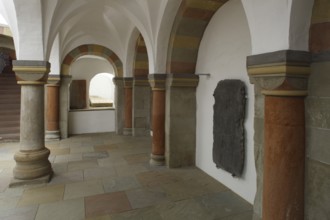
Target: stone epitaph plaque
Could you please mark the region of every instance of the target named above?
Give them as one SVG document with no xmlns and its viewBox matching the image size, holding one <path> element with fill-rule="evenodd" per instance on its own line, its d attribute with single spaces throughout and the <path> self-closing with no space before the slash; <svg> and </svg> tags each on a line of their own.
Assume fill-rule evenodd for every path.
<svg viewBox="0 0 330 220">
<path fill-rule="evenodd" d="M 213 95 L 215 99 L 213 123 L 213 137 L 214 141 L 213 146 L 213 160 L 217 168 L 221 168 L 229 172 L 234 176 L 241 176 L 244 166 L 245 153 L 244 142 L 244 127 L 246 94 L 245 90 L 245 86 L 243 82 L 239 80 L 224 80 L 219 82 Z"/>
<path fill-rule="evenodd" d="M 73 80 L 70 86 L 70 109 L 83 109 L 87 107 L 86 96 L 87 98 L 86 81 L 87 80 Z"/>
</svg>

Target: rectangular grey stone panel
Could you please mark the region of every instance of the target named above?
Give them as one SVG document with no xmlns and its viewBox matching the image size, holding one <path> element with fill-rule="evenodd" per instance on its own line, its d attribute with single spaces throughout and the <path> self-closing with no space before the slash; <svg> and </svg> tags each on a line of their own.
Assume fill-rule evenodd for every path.
<svg viewBox="0 0 330 220">
<path fill-rule="evenodd" d="M 241 176 L 243 171 L 245 158 L 244 137 L 245 101 L 245 86 L 243 82 L 239 80 L 224 80 L 219 82 L 215 90 L 214 95 L 215 101 L 214 108 L 213 137 L 214 141 L 213 146 L 213 160 L 217 167 L 225 170 L 229 172 L 234 176 Z"/>
<path fill-rule="evenodd" d="M 87 94 L 86 87 L 86 80 L 73 80 L 70 86 L 70 109 L 82 109 L 86 108 L 87 104 L 86 103 L 86 98 Z"/>
</svg>

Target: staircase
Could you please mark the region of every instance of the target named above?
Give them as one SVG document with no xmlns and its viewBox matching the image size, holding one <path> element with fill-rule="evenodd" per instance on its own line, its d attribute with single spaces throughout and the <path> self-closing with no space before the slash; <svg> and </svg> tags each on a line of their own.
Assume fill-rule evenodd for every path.
<svg viewBox="0 0 330 220">
<path fill-rule="evenodd" d="M 12 141 L 19 140 L 20 128 L 20 87 L 17 83 L 15 76 L 15 74 L 4 73 L 0 73 L 0 141 Z"/>
</svg>

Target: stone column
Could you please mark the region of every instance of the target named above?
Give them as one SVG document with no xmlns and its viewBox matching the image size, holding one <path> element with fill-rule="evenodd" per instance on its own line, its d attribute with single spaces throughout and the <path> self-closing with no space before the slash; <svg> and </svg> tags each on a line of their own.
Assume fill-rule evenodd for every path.
<svg viewBox="0 0 330 220">
<path fill-rule="evenodd" d="M 16 163 L 16 165 L 13 171 L 13 180 L 9 186 L 22 185 L 33 183 L 40 183 L 47 182 L 50 180 L 52 173 L 52 168 L 48 158 L 50 151 L 45 146 L 44 114 L 44 86 L 46 82 L 50 68 L 49 62 L 45 61 L 28 61 L 18 60 L 13 62 L 13 70 L 15 71 L 17 80 L 21 87 L 21 108 L 20 131 L 20 149 L 14 156 Z"/>
<path fill-rule="evenodd" d="M 305 143 L 305 122 L 304 99 L 307 94 L 307 81 L 310 71 L 310 55 L 308 52 L 296 51 L 279 51 L 271 53 L 252 56 L 248 57 L 247 61 L 248 67 L 248 72 L 253 82 L 262 88 L 262 92 L 265 97 L 264 112 L 264 149 L 262 207 L 262 220 L 293 219 L 304 219 L 304 187 Z M 256 129 L 255 133 L 261 132 Z"/>
<path fill-rule="evenodd" d="M 147 76 L 135 76 L 133 82 L 133 132 L 133 136 L 150 136 L 150 113 L 151 107 L 150 109 L 151 99 L 151 91 Z"/>
<path fill-rule="evenodd" d="M 69 123 L 68 119 L 68 115 L 70 106 L 69 93 L 69 86 L 72 80 L 72 76 L 67 75 L 63 75 L 61 76 L 60 95 L 60 130 L 61 138 L 63 139 L 68 138 L 68 123 Z"/>
<path fill-rule="evenodd" d="M 60 81 L 59 76 L 55 76 L 53 77 L 49 77 L 48 79 L 48 83 L 46 86 L 46 137 L 45 135 L 46 140 L 59 140 L 60 138 L 59 123 L 59 93 Z"/>
<path fill-rule="evenodd" d="M 165 125 L 166 129 L 166 137 L 165 141 L 166 145 L 166 163 L 169 168 L 174 168 L 186 166 L 195 166 L 196 138 L 196 88 L 200 78 L 194 74 L 169 74 L 167 78 L 166 93 L 166 121 Z"/>
<path fill-rule="evenodd" d="M 114 76 L 113 81 L 115 85 L 115 101 L 114 105 L 115 109 L 115 126 L 116 134 L 121 135 L 123 134 L 124 124 L 124 79 L 121 77 L 115 77 Z"/>
<path fill-rule="evenodd" d="M 129 77 L 125 77 L 127 78 L 124 78 L 124 82 L 125 100 L 125 115 L 123 135 L 127 136 L 131 136 L 132 134 L 132 94 L 133 78 Z"/>
<path fill-rule="evenodd" d="M 152 149 L 150 163 L 152 165 L 160 166 L 165 165 L 165 86 L 167 74 L 149 74 L 149 82 L 151 86 L 153 94 L 152 107 L 152 131 L 153 135 L 152 140 Z"/>
</svg>

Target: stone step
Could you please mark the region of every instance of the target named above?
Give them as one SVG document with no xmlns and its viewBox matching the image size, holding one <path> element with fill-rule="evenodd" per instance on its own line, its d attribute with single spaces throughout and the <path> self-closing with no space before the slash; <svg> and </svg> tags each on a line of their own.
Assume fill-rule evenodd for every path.
<svg viewBox="0 0 330 220">
<path fill-rule="evenodd" d="M 0 128 L 5 128 L 14 127 L 19 128 L 20 125 L 19 120 L 1 120 L 0 123 Z"/>
<path fill-rule="evenodd" d="M 20 128 L 18 127 L 20 126 L 16 126 L 12 127 L 0 127 L 0 137 L 3 133 L 4 134 L 19 133 Z"/>
<path fill-rule="evenodd" d="M 20 100 L 16 98 L 1 98 L 0 96 L 0 105 L 15 104 L 20 104 Z"/>
<path fill-rule="evenodd" d="M 19 133 L 9 133 L 7 134 L 0 134 L 0 142 L 15 141 L 19 141 L 20 138 Z"/>
<path fill-rule="evenodd" d="M 1 109 L 6 110 L 11 110 L 20 109 L 20 103 L 7 103 L 9 104 L 0 105 L 0 111 Z"/>
<path fill-rule="evenodd" d="M 11 83 L 8 83 L 0 82 L 0 88 L 3 89 L 10 89 L 10 90 L 14 89 L 16 90 L 20 90 L 21 87 L 19 85 L 9 82 Z"/>
<path fill-rule="evenodd" d="M 0 141 L 7 140 L 19 140 L 20 124 L 20 104 L 21 90 L 21 86 L 17 84 L 17 80 L 14 74 L 0 74 Z"/>
<path fill-rule="evenodd" d="M 12 100 L 16 101 L 16 102 L 21 100 L 21 94 L 17 94 L 11 93 L 12 94 L 0 95 L 0 101 L 4 100 L 3 101 L 10 99 L 8 100 Z"/>
<path fill-rule="evenodd" d="M 0 97 L 6 97 L 8 95 L 19 95 L 21 94 L 21 90 L 19 89 L 9 89 L 1 88 L 0 86 L 0 90 L 3 92 L 0 94 Z"/>
<path fill-rule="evenodd" d="M 0 117 L 0 128 L 2 127 L 6 128 L 4 127 L 10 126 L 14 126 L 14 125 L 19 127 L 20 121 L 20 116 L 18 115 L 9 115 L 11 116 L 4 117 Z"/>
<path fill-rule="evenodd" d="M 19 115 L 21 111 L 20 110 L 19 108 L 15 109 L 0 109 L 0 114 L 1 112 L 0 116 L 0 118 L 2 114 L 4 116 L 13 115 Z"/>
</svg>

